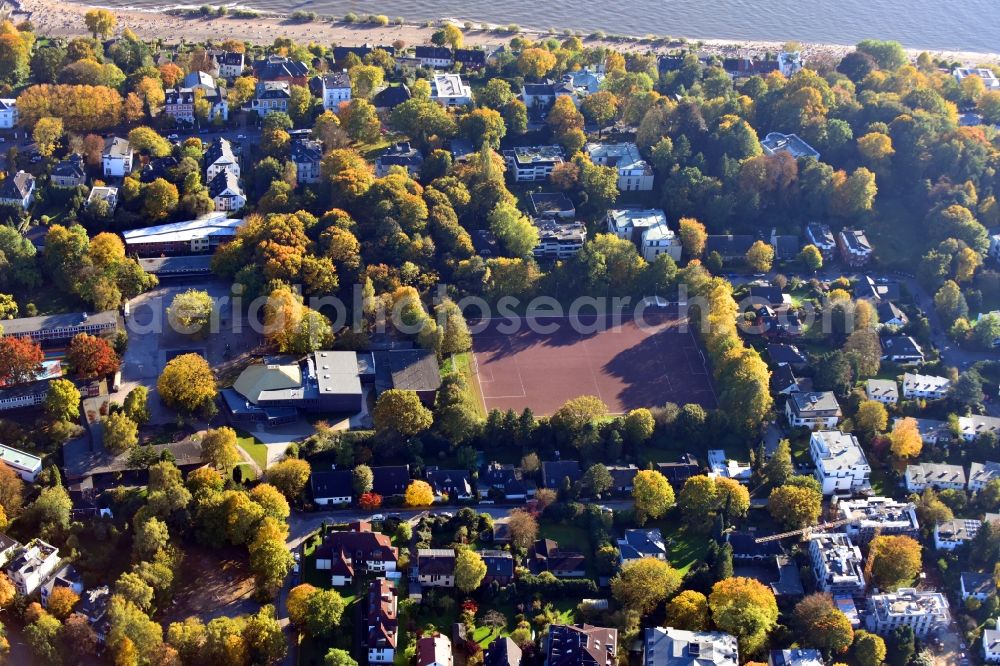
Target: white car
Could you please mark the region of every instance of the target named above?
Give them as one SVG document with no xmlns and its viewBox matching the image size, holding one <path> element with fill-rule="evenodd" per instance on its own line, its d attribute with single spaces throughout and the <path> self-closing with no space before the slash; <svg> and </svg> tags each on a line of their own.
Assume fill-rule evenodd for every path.
<svg viewBox="0 0 1000 666">
<path fill-rule="evenodd" d="M 236 138 L 239 140 L 243 140 L 246 139 L 246 136 L 242 134 L 238 134 Z"/>
<path fill-rule="evenodd" d="M 176 134 L 171 134 L 166 137 L 170 140 L 177 140 L 179 139 L 179 135 L 175 133 Z"/>
<path fill-rule="evenodd" d="M 384 521 L 386 517 L 382 514 L 375 514 L 369 517 L 370 522 L 371 521 Z"/>
</svg>

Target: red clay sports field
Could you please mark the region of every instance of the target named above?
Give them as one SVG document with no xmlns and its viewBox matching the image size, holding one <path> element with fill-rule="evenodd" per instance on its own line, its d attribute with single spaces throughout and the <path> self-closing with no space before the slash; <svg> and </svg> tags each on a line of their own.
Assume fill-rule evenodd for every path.
<svg viewBox="0 0 1000 666">
<path fill-rule="evenodd" d="M 576 321 L 598 330 L 592 332 L 576 330 L 567 317 L 534 317 L 535 327 L 549 326 L 552 332 L 533 331 L 523 319 L 517 326 L 505 318 L 486 320 L 484 330 L 473 334 L 473 372 L 477 374 L 485 409 L 522 411 L 527 406 L 537 415 L 550 415 L 569 399 L 583 395 L 594 395 L 602 399 L 612 413 L 623 413 L 639 407 L 657 407 L 669 402 L 679 404 L 696 403 L 708 408 L 717 407 L 717 400 L 701 349 L 691 330 L 682 330 L 683 319 L 675 314 L 646 312 L 641 324 L 626 316 L 617 327 L 610 315 L 580 315 Z"/>
</svg>

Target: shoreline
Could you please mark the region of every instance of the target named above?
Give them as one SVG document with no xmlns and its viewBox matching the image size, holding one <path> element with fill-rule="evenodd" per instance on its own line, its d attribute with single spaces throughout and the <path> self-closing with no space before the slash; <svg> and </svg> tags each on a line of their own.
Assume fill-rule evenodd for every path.
<svg viewBox="0 0 1000 666">
<path fill-rule="evenodd" d="M 4 4 L 13 8 L 12 15 L 19 20 L 31 20 L 37 34 L 48 37 L 65 37 L 90 36 L 84 24 L 84 14 L 95 6 L 110 9 L 118 19 L 118 32 L 127 27 L 144 40 L 168 43 L 217 42 L 230 38 L 261 45 L 270 45 L 277 37 L 287 37 L 299 43 L 317 42 L 326 45 L 390 44 L 400 39 L 408 46 L 430 43 L 430 37 L 443 20 L 463 24 L 464 20 L 451 18 L 435 21 L 432 27 L 412 23 L 381 25 L 335 22 L 318 18 L 311 22 L 295 22 L 283 15 L 254 9 L 260 15 L 256 18 L 181 16 L 166 13 L 166 8 L 148 9 L 108 7 L 97 3 L 90 5 L 60 0 L 6 0 Z M 608 46 L 620 51 L 637 51 L 661 54 L 685 48 L 693 48 L 702 54 L 728 57 L 761 55 L 780 51 L 783 43 L 763 40 L 693 39 L 673 38 L 671 42 L 654 44 L 641 37 L 592 39 L 582 34 L 581 39 L 589 46 Z M 924 50 L 933 58 L 972 64 L 1000 64 L 1000 53 L 906 48 L 912 59 Z M 800 43 L 805 61 L 839 59 L 854 49 L 854 45 Z M 496 25 L 470 21 L 477 27 L 465 33 L 466 46 L 505 45 L 515 34 L 481 29 L 485 25 Z M 535 40 L 553 36 L 563 38 L 562 32 L 522 28 L 518 34 Z M 175 35 L 177 39 L 165 39 L 163 35 Z"/>
</svg>

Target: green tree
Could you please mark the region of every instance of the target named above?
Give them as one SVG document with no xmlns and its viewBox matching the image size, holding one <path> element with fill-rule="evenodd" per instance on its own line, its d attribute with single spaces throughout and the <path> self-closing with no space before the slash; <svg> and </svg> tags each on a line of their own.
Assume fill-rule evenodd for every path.
<svg viewBox="0 0 1000 666">
<path fill-rule="evenodd" d="M 478 108 L 465 115 L 462 119 L 461 124 L 462 132 L 474 145 L 478 149 L 485 145 L 495 150 L 499 148 L 501 139 L 506 135 L 507 128 L 501 115 L 498 111 L 487 108 Z"/>
<path fill-rule="evenodd" d="M 236 431 L 229 427 L 222 427 L 215 429 L 210 429 L 202 436 L 201 447 L 202 460 L 219 470 L 228 471 L 242 459 L 238 448 Z"/>
<path fill-rule="evenodd" d="M 657 519 L 663 516 L 675 503 L 675 499 L 673 489 L 667 479 L 660 472 L 653 470 L 641 470 L 636 475 L 633 482 L 633 489 L 632 494 L 634 502 L 637 522 L 642 525 L 650 518 Z"/>
<path fill-rule="evenodd" d="M 266 474 L 266 481 L 275 487 L 289 500 L 293 500 L 301 494 L 311 474 L 311 467 L 307 461 L 293 458 L 286 459 L 269 467 Z"/>
<path fill-rule="evenodd" d="M 879 402 L 871 400 L 866 400 L 861 402 L 855 415 L 854 420 L 856 429 L 869 437 L 871 437 L 885 430 L 888 422 L 888 414 L 883 404 Z"/>
<path fill-rule="evenodd" d="M 815 524 L 818 520 L 822 509 L 822 495 L 811 489 L 786 485 L 772 489 L 768 502 L 768 509 L 772 516 L 790 529 L 800 528 Z"/>
<path fill-rule="evenodd" d="M 734 577 L 716 582 L 709 597 L 709 606 L 714 624 L 721 630 L 735 635 L 739 642 L 740 651 L 745 655 L 751 655 L 763 646 L 769 634 L 777 624 L 778 612 L 777 604 L 773 593 L 770 589 L 754 579 L 739 577 Z"/>
<path fill-rule="evenodd" d="M 356 662 L 347 651 L 335 648 L 330 648 L 324 658 L 323 666 L 358 666 Z"/>
<path fill-rule="evenodd" d="M 652 557 L 645 557 L 640 559 L 626 562 L 618 573 L 611 581 L 612 596 L 626 609 L 644 614 L 650 613 L 678 589 L 681 581 L 680 573 L 674 569 L 667 563 Z"/>
<path fill-rule="evenodd" d="M 105 448 L 113 454 L 117 455 L 129 451 L 138 445 L 138 426 L 122 412 L 116 412 L 103 419 L 103 440 Z"/>
<path fill-rule="evenodd" d="M 368 465 L 361 464 L 354 467 L 352 474 L 352 483 L 354 491 L 359 495 L 372 491 L 373 484 L 373 473 L 371 469 Z"/>
<path fill-rule="evenodd" d="M 959 318 L 964 318 L 968 316 L 968 306 L 960 288 L 957 283 L 951 280 L 947 280 L 936 293 L 934 297 L 935 308 L 947 325 L 949 325 Z"/>
<path fill-rule="evenodd" d="M 613 479 L 606 466 L 600 463 L 596 463 L 587 469 L 582 480 L 582 485 L 586 492 L 592 497 L 597 497 L 613 487 Z"/>
<path fill-rule="evenodd" d="M 159 551 L 166 547 L 169 542 L 169 532 L 166 523 L 154 517 L 139 523 L 136 528 L 133 543 L 133 552 L 138 560 L 150 559 Z"/>
<path fill-rule="evenodd" d="M 427 429 L 433 424 L 433 414 L 423 405 L 415 392 L 397 389 L 390 389 L 382 393 L 377 400 L 373 413 L 373 419 L 376 430 L 381 433 L 393 433 L 400 436 L 407 437 L 415 435 Z"/>
<path fill-rule="evenodd" d="M 881 637 L 877 635 L 863 630 L 855 631 L 853 647 L 854 656 L 860 666 L 879 666 L 884 662 L 887 653 L 885 643 Z"/>
<path fill-rule="evenodd" d="M 345 607 L 345 602 L 337 590 L 325 589 L 318 591 L 310 597 L 306 603 L 306 609 L 305 628 L 310 635 L 316 637 L 325 637 L 333 635 L 338 629 Z"/>
<path fill-rule="evenodd" d="M 470 593 L 479 588 L 487 572 L 487 567 L 482 558 L 477 552 L 467 549 L 458 550 L 455 565 L 455 586 L 464 593 Z"/>
<path fill-rule="evenodd" d="M 151 417 L 148 402 L 148 390 L 145 386 L 137 385 L 127 395 L 123 404 L 124 413 L 133 421 L 140 426 L 147 424 Z"/>
<path fill-rule="evenodd" d="M 55 379 L 50 383 L 48 392 L 45 399 L 45 409 L 48 416 L 54 420 L 72 422 L 79 418 L 79 409 L 81 396 L 75 385 L 71 381 L 64 379 Z"/>
<path fill-rule="evenodd" d="M 808 271 L 813 272 L 817 271 L 823 267 L 823 259 L 822 255 L 816 246 L 812 244 L 807 244 L 801 251 L 798 257 L 799 260 Z"/>
<path fill-rule="evenodd" d="M 206 328 L 210 322 L 214 307 L 214 299 L 204 290 L 189 289 L 174 296 L 170 305 L 167 309 L 168 318 L 178 332 L 187 333 L 207 333 Z"/>
<path fill-rule="evenodd" d="M 768 482 L 774 487 L 778 487 L 784 485 L 794 474 L 790 443 L 786 438 L 779 441 L 774 453 L 765 466 L 765 472 Z"/>
<path fill-rule="evenodd" d="M 491 212 L 488 219 L 490 229 L 497 238 L 509 256 L 526 258 L 531 256 L 533 250 L 539 243 L 538 231 L 528 218 L 521 213 L 513 203 L 505 202 L 500 202 Z"/>
<path fill-rule="evenodd" d="M 143 210 L 145 215 L 155 221 L 166 217 L 177 207 L 179 200 L 179 194 L 176 186 L 162 178 L 158 178 L 144 187 L 143 194 L 144 205 Z"/>
</svg>

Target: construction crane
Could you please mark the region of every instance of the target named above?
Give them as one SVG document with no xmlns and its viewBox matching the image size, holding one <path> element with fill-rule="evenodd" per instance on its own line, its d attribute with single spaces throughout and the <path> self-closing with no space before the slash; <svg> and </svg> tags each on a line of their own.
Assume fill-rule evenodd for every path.
<svg viewBox="0 0 1000 666">
<path fill-rule="evenodd" d="M 825 522 L 799 529 L 760 537 L 755 539 L 755 543 L 762 543 L 774 541 L 796 536 L 806 537 L 811 533 L 815 531 L 823 531 L 843 526 L 849 524 L 859 522 L 863 518 L 857 517 Z M 883 516 L 886 510 L 882 510 L 869 517 L 873 518 Z M 907 510 L 914 507 L 913 503 L 902 506 L 902 510 Z"/>
</svg>

